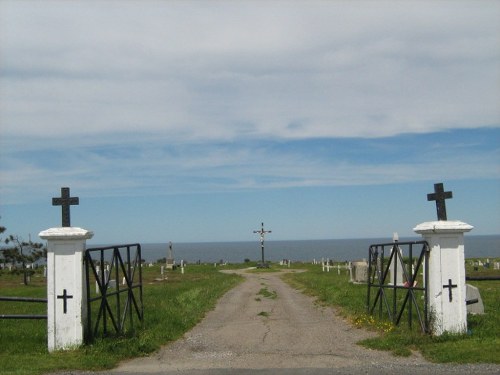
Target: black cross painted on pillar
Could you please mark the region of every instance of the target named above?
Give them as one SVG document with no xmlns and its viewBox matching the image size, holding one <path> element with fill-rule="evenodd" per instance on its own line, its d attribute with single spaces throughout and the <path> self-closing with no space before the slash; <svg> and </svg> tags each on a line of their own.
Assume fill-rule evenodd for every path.
<svg viewBox="0 0 500 375">
<path fill-rule="evenodd" d="M 253 233 L 259 233 L 260 235 L 261 246 L 262 258 L 262 266 L 264 266 L 264 237 L 266 233 L 270 233 L 273 231 L 269 230 L 269 231 L 264 230 L 264 224 L 262 221 L 261 226 L 261 230 L 257 231 L 258 230 L 254 230 Z"/>
<path fill-rule="evenodd" d="M 448 288 L 449 290 L 449 302 L 452 302 L 453 298 L 452 294 L 452 290 L 453 288 L 457 288 L 457 285 L 452 283 L 451 279 L 449 279 L 448 284 L 444 285 L 443 284 L 443 288 Z"/>
<path fill-rule="evenodd" d="M 67 187 L 61 187 L 61 198 L 52 198 L 52 206 L 62 206 L 62 227 L 71 227 L 70 220 L 70 205 L 79 205 L 79 197 L 70 197 L 70 189 Z"/>
<path fill-rule="evenodd" d="M 452 191 L 446 192 L 444 190 L 443 183 L 435 183 L 434 186 L 434 193 L 428 194 L 426 199 L 429 201 L 436 201 L 436 205 L 437 213 L 438 220 L 446 221 L 447 219 L 445 200 L 452 198 Z"/>
<path fill-rule="evenodd" d="M 67 291 L 65 288 L 62 295 L 57 296 L 57 299 L 63 299 L 63 313 L 66 314 L 67 312 L 67 299 L 71 299 L 74 297 L 70 295 L 67 295 Z"/>
</svg>

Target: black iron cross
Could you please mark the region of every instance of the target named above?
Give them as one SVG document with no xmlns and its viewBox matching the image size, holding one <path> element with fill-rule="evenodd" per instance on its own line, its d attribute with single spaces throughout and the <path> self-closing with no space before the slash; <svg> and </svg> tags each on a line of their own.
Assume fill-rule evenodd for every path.
<svg viewBox="0 0 500 375">
<path fill-rule="evenodd" d="M 452 294 L 452 290 L 453 288 L 457 288 L 457 284 L 452 284 L 452 282 L 450 278 L 447 285 L 443 285 L 443 288 L 448 288 L 449 290 L 449 302 L 452 302 L 452 298 L 453 298 Z"/>
<path fill-rule="evenodd" d="M 69 187 L 61 187 L 61 198 L 52 198 L 52 206 L 62 206 L 62 227 L 70 227 L 70 205 L 79 205 L 79 197 L 70 197 Z"/>
<path fill-rule="evenodd" d="M 74 297 L 70 295 L 67 295 L 67 291 L 65 288 L 62 295 L 57 296 L 57 299 L 63 299 L 63 313 L 66 314 L 67 312 L 67 299 L 71 299 Z"/>
<path fill-rule="evenodd" d="M 439 220 L 447 221 L 447 218 L 445 200 L 452 198 L 452 191 L 446 192 L 444 190 L 443 183 L 438 183 L 434 185 L 434 193 L 428 194 L 426 199 L 429 201 L 436 201 L 436 205 L 438 221 Z"/>
</svg>

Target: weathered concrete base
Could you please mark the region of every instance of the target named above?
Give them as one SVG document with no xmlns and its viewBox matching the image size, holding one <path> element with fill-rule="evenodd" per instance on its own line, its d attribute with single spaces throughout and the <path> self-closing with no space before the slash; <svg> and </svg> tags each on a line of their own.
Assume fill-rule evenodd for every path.
<svg viewBox="0 0 500 375">
<path fill-rule="evenodd" d="M 428 275 L 429 284 L 428 289 L 429 308 L 433 334 L 440 335 L 445 332 L 456 333 L 465 333 L 467 329 L 467 320 L 465 274 L 464 243 L 464 233 L 474 228 L 470 225 L 459 221 L 433 221 L 423 223 L 414 228 L 415 232 L 421 234 L 429 244 L 430 248 Z"/>
</svg>

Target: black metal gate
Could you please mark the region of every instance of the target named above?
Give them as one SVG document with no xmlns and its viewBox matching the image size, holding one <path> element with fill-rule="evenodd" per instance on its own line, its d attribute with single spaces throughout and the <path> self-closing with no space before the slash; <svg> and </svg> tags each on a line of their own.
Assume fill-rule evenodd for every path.
<svg viewBox="0 0 500 375">
<path fill-rule="evenodd" d="M 0 296 L 0 301 L 15 302 L 39 303 L 43 303 L 47 304 L 47 298 L 43 298 L 21 297 L 14 297 Z M 0 314 L 0 319 L 35 319 L 33 320 L 40 319 L 47 319 L 47 315 L 45 314 Z"/>
<path fill-rule="evenodd" d="M 126 245 L 92 248 L 87 249 L 85 253 L 87 304 L 87 318 L 86 341 L 90 341 L 100 335 L 105 336 L 109 335 L 108 325 L 111 323 L 114 334 L 134 333 L 135 328 L 134 317 L 142 324 L 144 316 L 141 259 L 141 244 Z M 95 282 L 95 290 L 91 287 Z"/>
<path fill-rule="evenodd" d="M 397 242 L 371 245 L 369 249 L 369 273 L 367 299 L 368 314 L 373 314 L 377 308 L 380 319 L 386 313 L 393 324 L 400 325 L 405 309 L 408 314 L 408 326 L 412 328 L 412 319 L 417 318 L 422 332 L 429 333 L 428 306 L 428 274 L 429 246 L 427 241 Z M 414 249 L 417 245 L 421 247 L 420 253 L 414 258 Z M 402 252 L 407 250 L 408 256 L 403 257 Z M 398 278 L 398 272 L 402 272 L 402 278 Z M 388 277 L 392 266 L 392 277 Z M 390 252 L 387 257 L 386 250 Z M 398 280 L 403 281 L 398 284 Z M 423 271 L 423 275 L 419 273 Z"/>
</svg>

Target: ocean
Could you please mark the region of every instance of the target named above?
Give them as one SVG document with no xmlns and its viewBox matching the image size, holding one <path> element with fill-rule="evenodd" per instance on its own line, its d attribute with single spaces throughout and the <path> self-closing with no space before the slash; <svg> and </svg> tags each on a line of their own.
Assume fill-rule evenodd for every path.
<svg viewBox="0 0 500 375">
<path fill-rule="evenodd" d="M 309 261 L 329 258 L 335 261 L 350 261 L 367 258 L 369 246 L 373 244 L 392 242 L 392 239 L 375 239 L 338 239 L 322 240 L 264 241 L 265 260 L 274 261 L 279 261 L 283 259 L 289 259 L 293 261 Z M 260 240 L 248 242 L 218 242 L 196 243 L 173 243 L 173 255 L 177 263 L 182 259 L 189 263 L 199 262 L 206 263 L 212 263 L 222 261 L 230 263 L 242 263 L 246 258 L 255 261 L 261 260 L 261 249 Z M 500 235 L 476 236 L 465 236 L 465 258 L 485 257 L 496 258 L 500 257 Z M 168 243 L 141 243 L 142 253 L 142 258 L 149 262 L 153 262 L 159 259 L 167 257 Z M 413 238 L 400 238 L 400 242 L 421 240 L 420 236 Z"/>
</svg>

